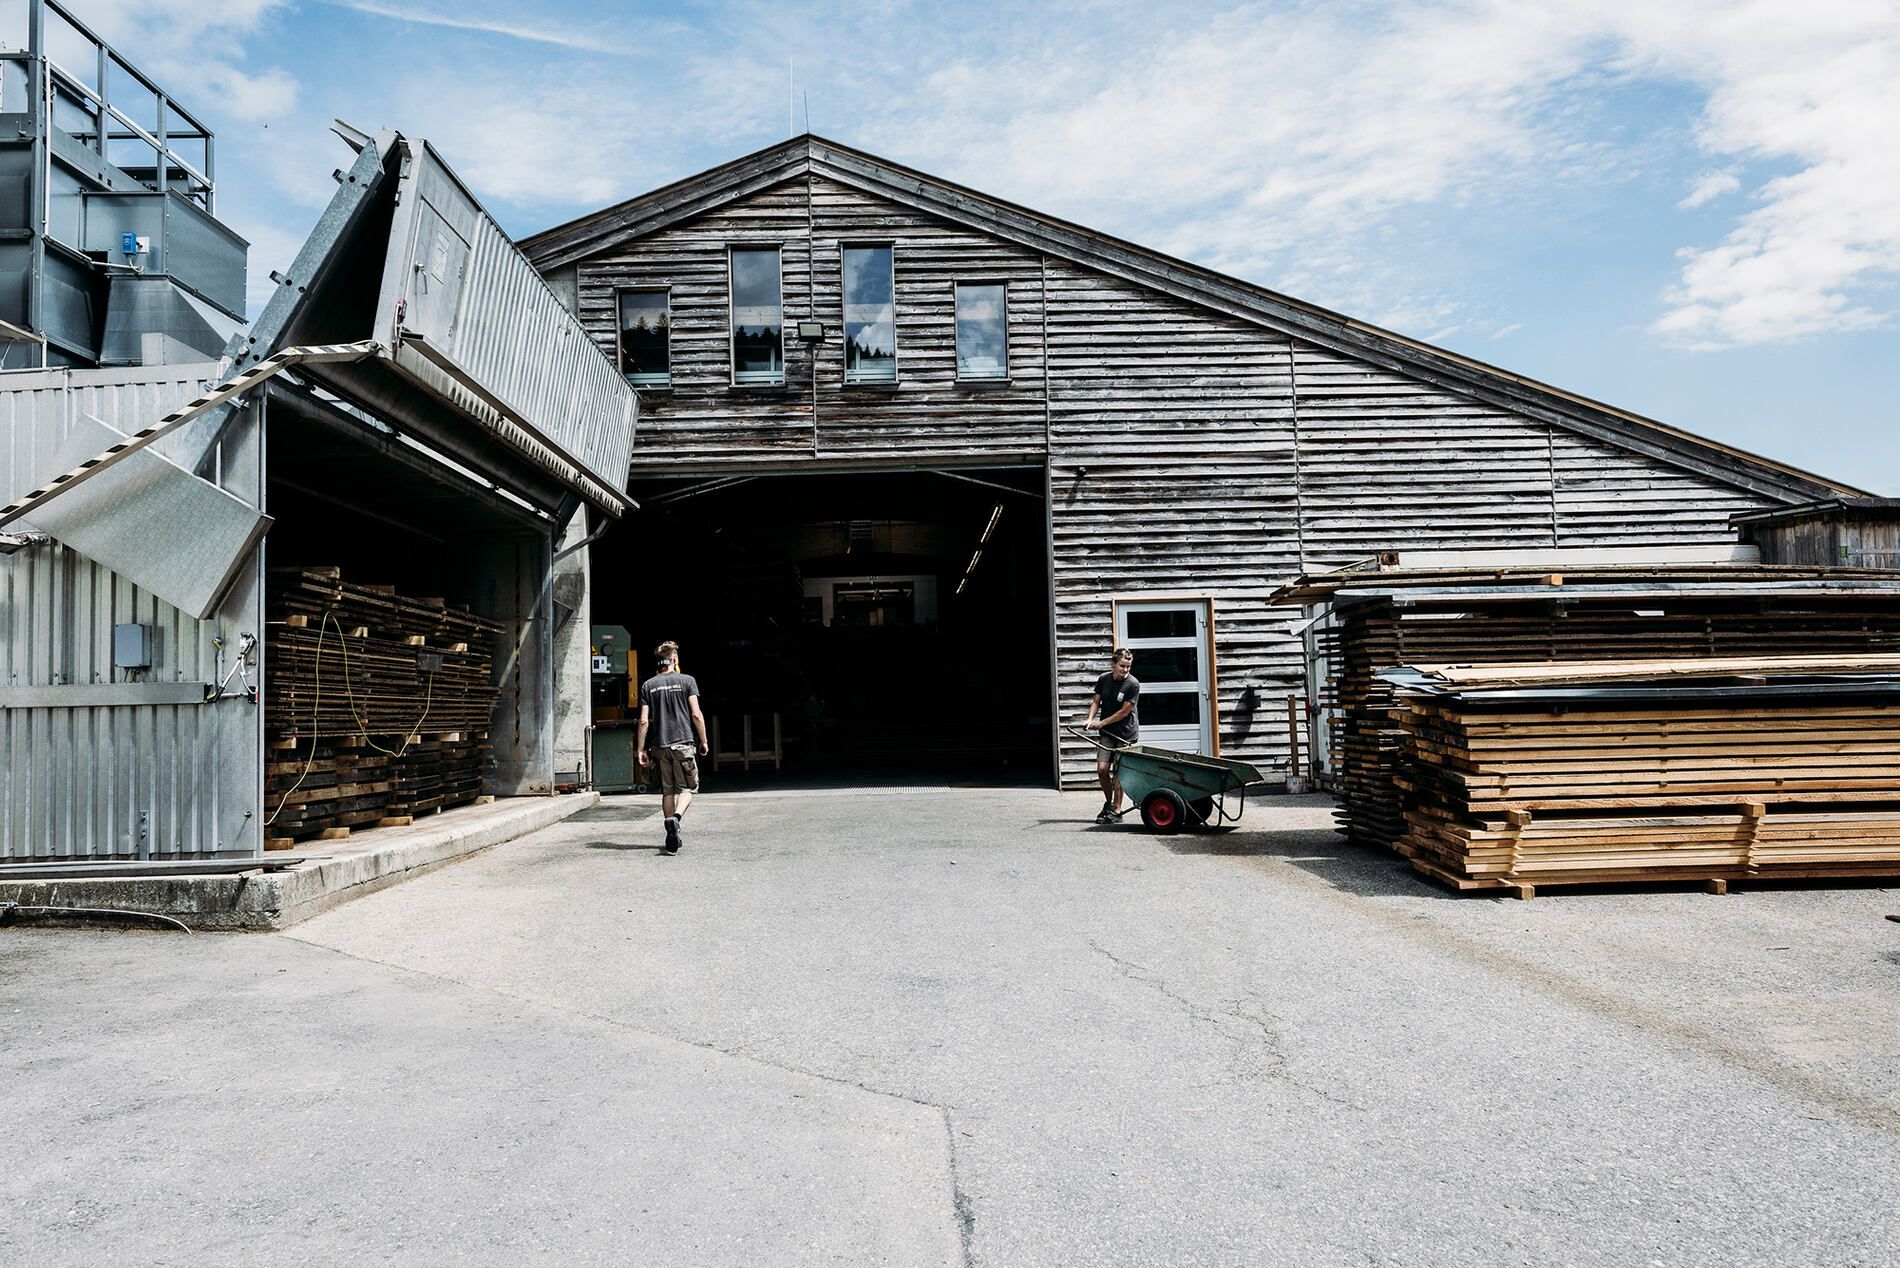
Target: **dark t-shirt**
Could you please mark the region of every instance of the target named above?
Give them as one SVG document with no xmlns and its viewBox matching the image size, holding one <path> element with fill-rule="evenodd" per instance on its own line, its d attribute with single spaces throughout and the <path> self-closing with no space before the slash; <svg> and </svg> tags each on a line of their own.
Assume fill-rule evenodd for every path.
<svg viewBox="0 0 1900 1268">
<path fill-rule="evenodd" d="M 1101 675 L 1094 687 L 1094 695 L 1099 698 L 1098 720 L 1107 718 L 1121 708 L 1123 703 L 1133 702 L 1135 706 L 1127 716 L 1114 724 L 1101 728 L 1104 733 L 1131 742 L 1138 740 L 1139 730 L 1139 701 L 1140 683 L 1132 673 L 1118 682 L 1112 672 Z"/>
<path fill-rule="evenodd" d="M 648 748 L 669 747 L 680 744 L 696 744 L 697 737 L 692 724 L 690 699 L 699 695 L 697 683 L 692 676 L 674 672 L 667 672 L 652 677 L 641 685 L 639 695 L 640 704 L 649 711 L 647 740 Z"/>
</svg>

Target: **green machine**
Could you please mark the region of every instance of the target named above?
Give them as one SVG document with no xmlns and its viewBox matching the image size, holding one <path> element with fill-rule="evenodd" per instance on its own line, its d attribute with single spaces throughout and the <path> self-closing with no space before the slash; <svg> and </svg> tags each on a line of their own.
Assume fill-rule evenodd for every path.
<svg viewBox="0 0 1900 1268">
<path fill-rule="evenodd" d="M 626 628 L 613 625 L 591 626 L 591 650 L 592 768 L 594 789 L 603 792 L 628 792 L 644 787 L 635 751 L 638 716 L 638 659 Z"/>
</svg>

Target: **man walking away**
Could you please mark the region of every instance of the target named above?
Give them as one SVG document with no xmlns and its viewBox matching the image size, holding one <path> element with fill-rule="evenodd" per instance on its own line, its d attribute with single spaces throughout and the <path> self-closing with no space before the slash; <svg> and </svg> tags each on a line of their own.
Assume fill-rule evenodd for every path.
<svg viewBox="0 0 1900 1268">
<path fill-rule="evenodd" d="M 636 741 L 639 764 L 644 768 L 652 763 L 661 789 L 665 842 L 662 852 L 669 855 L 677 853 L 683 843 L 681 821 L 699 785 L 697 758 L 710 752 L 696 679 L 677 670 L 679 646 L 668 640 L 655 649 L 659 672 L 641 685 L 639 692 L 640 709 Z"/>
<path fill-rule="evenodd" d="M 1139 734 L 1137 709 L 1140 683 L 1132 674 L 1133 653 L 1124 647 L 1113 650 L 1111 671 L 1100 676 L 1093 688 L 1085 730 L 1099 731 L 1103 743 L 1112 750 L 1137 742 Z M 1098 779 L 1105 796 L 1103 808 L 1096 818 L 1096 823 L 1107 824 L 1118 821 L 1123 792 L 1114 772 L 1114 758 L 1110 752 L 1098 751 L 1097 765 Z"/>
</svg>

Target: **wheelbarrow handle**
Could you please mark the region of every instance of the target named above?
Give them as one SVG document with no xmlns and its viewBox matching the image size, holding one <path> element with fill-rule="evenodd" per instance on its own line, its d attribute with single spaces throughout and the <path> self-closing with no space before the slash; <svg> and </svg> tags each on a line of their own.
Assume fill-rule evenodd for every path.
<svg viewBox="0 0 1900 1268">
<path fill-rule="evenodd" d="M 1080 738 L 1103 752 L 1112 754 L 1122 752 L 1121 748 L 1110 746 L 1097 739 L 1095 734 L 1072 724 L 1063 724 L 1063 729 Z"/>
</svg>

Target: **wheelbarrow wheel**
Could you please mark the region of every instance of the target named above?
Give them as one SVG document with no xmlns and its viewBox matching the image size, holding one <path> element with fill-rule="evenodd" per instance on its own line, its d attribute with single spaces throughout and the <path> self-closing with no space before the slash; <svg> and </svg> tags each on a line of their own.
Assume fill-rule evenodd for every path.
<svg viewBox="0 0 1900 1268">
<path fill-rule="evenodd" d="M 1171 790 L 1161 789 L 1151 793 L 1142 801 L 1140 809 L 1144 824 L 1152 831 L 1159 833 L 1170 833 L 1178 831 L 1188 822 L 1188 813 L 1186 805 L 1182 798 Z"/>
<path fill-rule="evenodd" d="M 1203 798 L 1189 804 L 1188 822 L 1197 830 L 1210 830 L 1214 825 L 1212 821 L 1216 814 L 1214 798 Z"/>
</svg>

